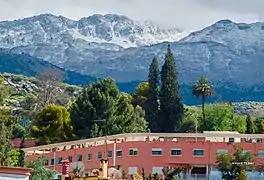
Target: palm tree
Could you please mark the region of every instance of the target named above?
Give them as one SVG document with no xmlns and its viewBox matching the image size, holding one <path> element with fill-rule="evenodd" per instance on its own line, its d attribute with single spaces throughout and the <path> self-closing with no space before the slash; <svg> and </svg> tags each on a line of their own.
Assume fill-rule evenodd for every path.
<svg viewBox="0 0 264 180">
<path fill-rule="evenodd" d="M 193 86 L 192 94 L 194 95 L 198 98 L 202 97 L 202 108 L 203 120 L 205 120 L 205 101 L 206 97 L 208 97 L 212 96 L 214 92 L 213 91 L 213 86 L 209 81 L 207 77 L 203 76 L 202 77 L 201 76 Z"/>
</svg>

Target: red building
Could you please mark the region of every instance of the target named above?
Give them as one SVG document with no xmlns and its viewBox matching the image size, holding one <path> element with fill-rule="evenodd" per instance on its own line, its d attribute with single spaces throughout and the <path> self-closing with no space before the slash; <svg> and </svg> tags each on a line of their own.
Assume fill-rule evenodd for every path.
<svg viewBox="0 0 264 180">
<path fill-rule="evenodd" d="M 234 132 L 206 132 L 202 133 L 156 133 L 144 133 L 124 134 L 108 136 L 107 139 L 107 149 L 105 142 L 105 137 L 81 140 L 54 144 L 34 147 L 26 148 L 24 150 L 29 158 L 33 159 L 43 155 L 48 157 L 47 167 L 57 170 L 60 173 L 62 169 L 61 164 L 61 160 L 68 159 L 72 162 L 77 161 L 82 161 L 85 166 L 85 170 L 89 172 L 94 169 L 99 167 L 99 160 L 103 157 L 106 150 L 109 161 L 109 166 L 113 166 L 121 169 L 128 174 L 132 174 L 135 172 L 140 172 L 143 167 L 146 174 L 151 173 L 163 174 L 161 170 L 164 166 L 173 166 L 177 165 L 188 167 L 188 174 L 197 174 L 208 175 L 217 174 L 215 169 L 216 161 L 216 157 L 218 153 L 229 153 L 233 151 L 233 143 L 243 146 L 244 152 L 250 151 L 255 157 L 257 161 L 264 161 L 264 134 L 241 134 Z"/>
</svg>

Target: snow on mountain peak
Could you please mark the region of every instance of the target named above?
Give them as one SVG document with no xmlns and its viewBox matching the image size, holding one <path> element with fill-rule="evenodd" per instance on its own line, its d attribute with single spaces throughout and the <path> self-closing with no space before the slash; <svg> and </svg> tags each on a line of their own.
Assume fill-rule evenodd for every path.
<svg viewBox="0 0 264 180">
<path fill-rule="evenodd" d="M 125 16 L 114 14 L 108 14 L 104 15 L 98 14 L 83 18 L 77 21 L 66 18 L 62 16 L 57 16 L 50 14 L 42 14 L 40 15 L 13 21 L 6 21 L 0 22 L 0 47 L 6 48 L 10 48 L 18 46 L 34 45 L 42 43 L 50 43 L 59 45 L 65 43 L 70 43 L 77 40 L 82 40 L 91 43 L 106 43 L 120 46 L 124 48 L 146 46 L 166 41 L 177 41 L 186 35 L 188 35 L 184 32 L 180 32 L 177 28 L 166 29 L 149 22 L 142 22 L 134 21 Z"/>
<path fill-rule="evenodd" d="M 258 22 L 249 24 L 245 23 L 237 23 L 233 22 L 230 20 L 220 20 L 214 24 L 199 31 L 191 33 L 190 35 L 179 41 L 182 42 L 192 42 L 211 41 L 219 43 L 225 45 L 229 46 L 236 50 L 242 50 L 246 51 L 248 47 L 249 48 L 253 48 L 260 47 L 260 45 L 264 46 L 264 35 L 263 37 L 264 23 L 262 22 Z"/>
</svg>

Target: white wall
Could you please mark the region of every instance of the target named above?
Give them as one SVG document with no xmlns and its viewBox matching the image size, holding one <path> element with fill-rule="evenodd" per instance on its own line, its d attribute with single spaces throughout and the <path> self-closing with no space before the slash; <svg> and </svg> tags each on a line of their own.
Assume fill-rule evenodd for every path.
<svg viewBox="0 0 264 180">
<path fill-rule="evenodd" d="M 0 180 L 29 180 L 29 177 L 28 176 L 18 175 L 4 174 L 0 174 Z"/>
</svg>

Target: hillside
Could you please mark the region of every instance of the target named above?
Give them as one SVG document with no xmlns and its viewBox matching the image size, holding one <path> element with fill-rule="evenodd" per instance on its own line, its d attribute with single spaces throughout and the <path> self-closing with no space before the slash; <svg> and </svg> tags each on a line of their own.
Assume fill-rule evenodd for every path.
<svg viewBox="0 0 264 180">
<path fill-rule="evenodd" d="M 30 97 L 35 98 L 40 91 L 40 81 L 33 77 L 27 77 L 22 75 L 18 75 L 6 73 L 2 73 L 4 74 L 0 74 L 0 76 L 4 78 L 3 86 L 9 87 L 9 95 L 5 100 L 3 105 L 8 106 L 16 108 L 20 108 L 27 97 Z M 66 84 L 61 84 L 60 89 L 62 99 L 63 97 L 66 101 L 66 102 L 70 100 L 75 97 L 75 96 L 81 89 L 82 88 L 77 86 Z"/>
<path fill-rule="evenodd" d="M 69 84 L 82 85 L 86 85 L 97 80 L 97 79 L 86 75 L 84 75 L 71 71 L 60 68 L 48 62 L 31 56 L 26 54 L 15 54 L 11 53 L 7 50 L 3 49 L 0 49 L 0 73 L 5 73 L 3 72 L 14 74 L 22 74 L 22 75 L 31 77 L 32 76 L 36 76 L 38 72 L 40 72 L 46 69 L 55 69 L 59 70 L 65 75 L 65 79 L 64 82 Z"/>
</svg>

